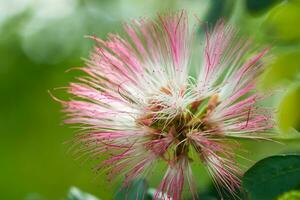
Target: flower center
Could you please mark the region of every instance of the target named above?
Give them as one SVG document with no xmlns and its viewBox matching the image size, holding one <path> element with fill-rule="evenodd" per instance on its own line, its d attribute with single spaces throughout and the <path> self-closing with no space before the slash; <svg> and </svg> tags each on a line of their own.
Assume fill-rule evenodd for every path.
<svg viewBox="0 0 300 200">
<path fill-rule="evenodd" d="M 149 108 L 149 112 L 141 117 L 137 120 L 137 124 L 145 128 L 150 134 L 146 136 L 148 140 L 145 144 L 145 147 L 166 160 L 177 160 L 181 156 L 188 156 L 189 147 L 192 143 L 189 138 L 190 134 L 202 132 L 216 133 L 220 132 L 219 127 L 214 123 L 209 121 L 209 116 L 212 111 L 216 108 L 219 103 L 218 93 L 206 98 L 195 101 L 188 105 L 185 110 L 174 117 L 171 117 L 164 114 L 162 105 L 158 103 L 151 104 Z"/>
</svg>

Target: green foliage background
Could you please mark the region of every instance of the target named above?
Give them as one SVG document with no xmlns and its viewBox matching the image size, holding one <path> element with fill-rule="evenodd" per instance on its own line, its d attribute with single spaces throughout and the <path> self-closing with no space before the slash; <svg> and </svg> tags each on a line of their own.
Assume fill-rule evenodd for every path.
<svg viewBox="0 0 300 200">
<path fill-rule="evenodd" d="M 83 65 L 82 58 L 87 58 L 92 42 L 82 36 L 94 34 L 102 38 L 109 32 L 121 32 L 121 23 L 142 16 L 154 17 L 157 13 L 182 9 L 186 9 L 191 16 L 191 21 L 195 21 L 194 14 L 204 21 L 214 23 L 218 18 L 223 17 L 240 28 L 243 33 L 252 37 L 255 42 L 272 46 L 273 59 L 265 74 L 260 79 L 260 89 L 266 91 L 274 89 L 280 92 L 265 103 L 269 106 L 275 106 L 274 112 L 277 116 L 279 127 L 275 130 L 279 133 L 277 138 L 282 144 L 270 142 L 251 142 L 241 141 L 253 161 L 281 152 L 298 152 L 300 148 L 299 132 L 300 126 L 300 29 L 299 25 L 300 13 L 300 0 L 238 0 L 154 0 L 150 1 L 132 0 L 41 0 L 37 1 L 31 0 L 1 0 L 0 5 L 0 104 L 1 108 L 0 121 L 1 138 L 0 143 L 0 199 L 63 199 L 70 186 L 74 185 L 103 199 L 111 199 L 118 183 L 108 183 L 103 175 L 95 175 L 90 169 L 93 163 L 84 163 L 75 160 L 71 153 L 67 151 L 68 145 L 63 143 L 72 137 L 74 130 L 62 125 L 63 116 L 60 112 L 60 105 L 49 96 L 48 89 L 64 99 L 64 93 L 53 88 L 65 86 L 79 73 L 74 71 L 66 73 L 69 68 Z M 209 186 L 210 182 L 202 167 L 195 166 L 197 179 L 203 192 Z M 158 172 L 150 184 L 158 182 L 162 175 Z M 247 161 L 245 169 L 253 163 Z"/>
</svg>

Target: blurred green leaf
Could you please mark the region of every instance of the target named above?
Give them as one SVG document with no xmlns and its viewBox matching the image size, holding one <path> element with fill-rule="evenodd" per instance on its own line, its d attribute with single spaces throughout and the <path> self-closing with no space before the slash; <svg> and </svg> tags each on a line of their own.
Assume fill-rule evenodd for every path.
<svg viewBox="0 0 300 200">
<path fill-rule="evenodd" d="M 297 189 L 300 185 L 300 155 L 278 155 L 266 158 L 258 162 L 247 171 L 244 176 L 242 182 L 243 187 L 248 194 L 250 200 L 274 200 L 278 196 L 283 193 L 293 189 Z"/>
<path fill-rule="evenodd" d="M 117 191 L 117 193 L 115 197 L 115 200 L 151 200 L 152 198 L 150 194 L 148 194 L 148 184 L 145 179 L 138 179 L 134 181 L 127 186 L 122 188 Z"/>
<path fill-rule="evenodd" d="M 277 200 L 300 200 L 300 191 L 294 190 L 287 192 L 277 198 Z"/>
<path fill-rule="evenodd" d="M 284 131 L 288 131 L 291 127 L 295 128 L 299 130 L 300 126 L 300 114 L 299 110 L 300 94 L 300 86 L 298 85 L 290 90 L 284 98 L 281 103 L 279 107 L 278 117 L 279 119 L 279 127 Z"/>
<path fill-rule="evenodd" d="M 25 26 L 22 37 L 22 46 L 24 51 L 29 58 L 38 63 L 42 63 L 53 64 L 62 61 L 75 52 L 79 46 L 85 34 L 86 25 L 84 23 L 84 13 L 79 10 L 75 14 L 61 19 L 61 18 L 50 21 L 38 28 L 34 27 L 38 25 L 35 23 L 29 23 Z"/>
<path fill-rule="evenodd" d="M 269 8 L 281 0 L 246 0 L 246 5 L 247 9 L 251 12 L 258 12 L 263 11 Z"/>
<path fill-rule="evenodd" d="M 45 200 L 45 198 L 43 198 L 40 194 L 36 193 L 31 193 L 27 195 L 25 199 L 26 200 Z"/>
<path fill-rule="evenodd" d="M 235 3 L 235 1 L 229 0 L 214 0 L 210 1 L 210 6 L 208 11 L 207 12 L 206 20 L 204 20 L 210 23 L 210 24 L 214 24 L 221 18 L 228 18 L 231 16 Z"/>
<path fill-rule="evenodd" d="M 262 82 L 262 87 L 264 88 L 268 88 L 276 86 L 284 82 L 285 81 L 293 81 L 299 78 L 300 76 L 300 51 L 298 50 L 294 50 L 289 52 L 280 54 L 274 59 L 268 68 L 268 69 L 265 73 Z"/>
<path fill-rule="evenodd" d="M 100 199 L 90 194 L 83 192 L 77 188 L 75 187 L 71 187 L 71 188 L 68 194 L 67 200 L 100 200 Z"/>
<path fill-rule="evenodd" d="M 300 29 L 298 28 L 299 24 L 300 14 L 300 1 L 296 0 L 294 1 L 285 1 L 272 9 L 263 25 L 266 35 L 266 39 L 271 39 L 273 42 L 274 40 L 285 43 L 290 43 L 299 42 L 300 40 Z"/>
</svg>

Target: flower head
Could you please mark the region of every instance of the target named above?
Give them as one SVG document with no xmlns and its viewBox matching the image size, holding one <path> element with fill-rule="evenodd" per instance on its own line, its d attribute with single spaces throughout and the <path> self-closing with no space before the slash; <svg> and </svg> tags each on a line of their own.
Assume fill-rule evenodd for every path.
<svg viewBox="0 0 300 200">
<path fill-rule="evenodd" d="M 97 43 L 85 67 L 80 68 L 88 75 L 78 79 L 80 83 L 71 83 L 69 87 L 69 93 L 74 94 L 77 100 L 62 102 L 68 115 L 66 123 L 80 124 L 83 133 L 76 137 L 79 142 L 83 144 L 79 151 L 89 154 L 91 158 L 103 156 L 102 162 L 96 168 L 109 170 L 111 176 L 124 175 L 126 184 L 133 179 L 151 174 L 154 165 L 159 161 L 167 163 L 167 170 L 157 190 L 156 200 L 160 198 L 177 200 L 181 198 L 184 185 L 188 186 L 195 196 L 191 165 L 197 156 L 207 168 L 218 188 L 224 188 L 233 194 L 240 185 L 240 178 L 241 172 L 235 160 L 236 156 L 235 151 L 236 147 L 235 138 L 264 138 L 260 133 L 272 127 L 272 120 L 267 110 L 256 104 L 262 99 L 262 95 L 255 91 L 255 84 L 256 78 L 263 69 L 264 63 L 261 59 L 267 52 L 267 48 L 254 55 L 252 42 L 240 37 L 237 30 L 221 21 L 211 30 L 207 30 L 202 53 L 200 43 L 196 53 L 191 52 L 195 44 L 194 32 L 189 32 L 188 18 L 185 12 L 181 12 L 164 16 L 159 16 L 157 20 L 142 19 L 123 26 L 128 36 L 124 38 L 116 34 L 109 34 L 107 40 L 91 37 Z M 200 56 L 202 62 L 195 66 L 199 70 L 197 79 L 188 75 L 191 67 L 192 55 Z"/>
</svg>

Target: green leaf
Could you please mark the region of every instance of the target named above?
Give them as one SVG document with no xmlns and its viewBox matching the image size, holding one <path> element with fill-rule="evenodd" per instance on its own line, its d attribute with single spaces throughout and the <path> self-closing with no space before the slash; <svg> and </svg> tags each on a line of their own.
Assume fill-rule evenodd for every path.
<svg viewBox="0 0 300 200">
<path fill-rule="evenodd" d="M 270 88 L 274 87 L 285 82 L 291 82 L 297 80 L 300 76 L 300 51 L 298 50 L 291 50 L 293 51 L 284 52 L 280 52 L 268 67 L 268 69 L 264 74 L 263 78 L 261 82 L 261 85 L 263 89 Z"/>
<path fill-rule="evenodd" d="M 130 183 L 129 184 L 129 185 L 118 190 L 116 195 L 115 196 L 115 200 L 151 200 L 152 198 L 150 194 L 148 194 L 148 184 L 145 179 L 138 179 Z"/>
<path fill-rule="evenodd" d="M 269 8 L 281 0 L 246 0 L 246 5 L 247 9 L 251 12 L 258 12 L 263 11 Z"/>
<path fill-rule="evenodd" d="M 271 42 L 275 40 L 284 43 L 288 43 L 293 44 L 300 41 L 300 29 L 298 28 L 300 15 L 300 2 L 297 0 L 293 1 L 287 1 L 282 3 L 275 7 L 271 10 L 269 15 L 264 23 L 263 27 L 265 31 L 266 35 L 266 39 L 271 39 Z"/>
<path fill-rule="evenodd" d="M 294 190 L 287 192 L 277 198 L 277 200 L 300 200 L 300 191 Z"/>
<path fill-rule="evenodd" d="M 210 5 L 206 15 L 206 17 L 205 21 L 209 22 L 209 24 L 215 24 L 219 19 L 224 18 L 228 18 L 231 16 L 235 3 L 235 1 L 233 0 L 212 0 L 211 2 L 210 0 Z"/>
<path fill-rule="evenodd" d="M 83 192 L 77 188 L 75 187 L 71 187 L 68 194 L 67 199 L 68 200 L 100 200 L 100 199 L 90 194 Z"/>
<path fill-rule="evenodd" d="M 292 88 L 283 99 L 279 107 L 278 116 L 279 122 L 279 126 L 282 130 L 286 132 L 290 130 L 292 128 L 299 130 L 300 126 L 300 114 L 299 110 L 300 94 L 300 86 L 295 86 L 297 87 Z"/>
<path fill-rule="evenodd" d="M 250 200 L 273 200 L 281 194 L 290 190 L 298 188 L 300 185 L 300 155 L 278 155 L 266 158 L 258 162 L 246 172 L 243 178 L 242 183 L 243 187 L 248 194 Z"/>
</svg>

